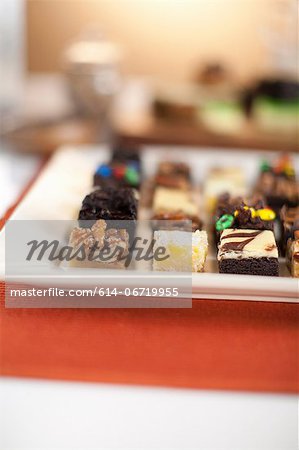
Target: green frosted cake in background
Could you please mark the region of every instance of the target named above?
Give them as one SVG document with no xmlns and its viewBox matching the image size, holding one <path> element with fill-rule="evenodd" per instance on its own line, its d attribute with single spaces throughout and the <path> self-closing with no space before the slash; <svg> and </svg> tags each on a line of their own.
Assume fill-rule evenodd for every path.
<svg viewBox="0 0 299 450">
<path fill-rule="evenodd" d="M 299 84 L 296 80 L 270 79 L 266 79 L 261 81 L 251 88 L 246 91 L 243 98 L 243 105 L 247 114 L 256 124 L 261 130 L 273 133 L 297 133 L 299 129 Z"/>
<path fill-rule="evenodd" d="M 292 101 L 275 100 L 268 97 L 260 97 L 254 102 L 253 109 L 253 116 L 259 127 L 266 131 L 286 132 L 291 133 L 299 129 L 299 99 Z"/>
</svg>

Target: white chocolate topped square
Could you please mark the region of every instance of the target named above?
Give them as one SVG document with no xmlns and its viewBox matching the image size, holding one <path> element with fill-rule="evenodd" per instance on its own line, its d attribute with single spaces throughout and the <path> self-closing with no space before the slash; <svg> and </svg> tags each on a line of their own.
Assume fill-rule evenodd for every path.
<svg viewBox="0 0 299 450">
<path fill-rule="evenodd" d="M 278 258 L 278 252 L 273 232 L 269 230 L 239 229 L 226 229 L 221 233 L 218 255 L 218 260 L 227 259 L 235 259 L 258 258 L 266 257 L 267 258 Z"/>
</svg>

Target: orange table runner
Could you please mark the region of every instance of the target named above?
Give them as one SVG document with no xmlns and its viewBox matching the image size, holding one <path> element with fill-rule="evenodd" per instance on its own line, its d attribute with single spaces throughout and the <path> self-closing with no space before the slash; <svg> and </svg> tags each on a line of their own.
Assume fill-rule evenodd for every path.
<svg viewBox="0 0 299 450">
<path fill-rule="evenodd" d="M 36 377 L 71 380 L 80 380 L 202 388 L 289 392 L 298 392 L 298 307 L 294 304 L 284 304 L 229 301 L 193 300 L 193 309 L 164 309 L 159 310 L 147 309 L 7 309 L 1 303 L 1 374 L 6 375 Z M 0 295 L 2 299 L 4 294 L 2 285 Z"/>
</svg>

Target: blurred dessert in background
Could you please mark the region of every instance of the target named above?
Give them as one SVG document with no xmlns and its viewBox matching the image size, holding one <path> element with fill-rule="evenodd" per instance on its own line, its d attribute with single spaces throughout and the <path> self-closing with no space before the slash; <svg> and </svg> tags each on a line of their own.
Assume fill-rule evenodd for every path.
<svg viewBox="0 0 299 450">
<path fill-rule="evenodd" d="M 161 186 L 170 188 L 189 189 L 191 188 L 191 181 L 190 168 L 187 164 L 179 162 L 179 163 L 167 161 L 163 161 L 159 163 L 156 175 L 155 176 L 154 182 L 156 186 Z"/>
<path fill-rule="evenodd" d="M 229 70 L 225 64 L 221 62 L 208 62 L 210 63 L 201 64 L 199 68 L 195 72 L 193 79 L 195 83 L 198 87 L 200 92 L 201 97 L 205 103 L 206 102 L 212 100 L 222 100 L 226 99 L 231 96 L 232 91 L 235 89 L 235 83 L 233 74 L 231 70 Z"/>
<path fill-rule="evenodd" d="M 191 231 L 195 232 L 197 230 L 202 230 L 203 223 L 199 216 L 195 215 L 186 214 L 185 212 L 181 211 L 161 211 L 161 212 L 154 214 L 151 220 L 152 227 L 155 231 L 155 229 L 182 229 L 187 231 Z"/>
<path fill-rule="evenodd" d="M 266 132 L 281 133 L 281 132 L 290 133 L 295 133 L 298 138 L 299 122 L 299 81 L 288 79 L 264 79 L 247 88 L 243 96 L 243 103 L 246 114 L 250 117 L 259 128 Z"/>
<path fill-rule="evenodd" d="M 289 207 L 295 207 L 298 205 L 299 197 L 299 186 L 296 178 L 295 169 L 289 155 L 283 155 L 273 164 L 267 161 L 263 161 L 260 167 L 260 174 L 255 188 L 255 192 L 265 197 L 269 206 L 277 211 L 285 205 Z"/>
<path fill-rule="evenodd" d="M 197 113 L 198 119 L 209 129 L 218 133 L 234 133 L 240 131 L 243 125 L 245 120 L 239 99 L 238 92 L 238 84 L 234 79 L 232 72 L 223 64 L 215 62 L 216 63 L 209 63 L 201 67 L 195 77 L 195 81 L 200 90 L 200 97 L 201 101 Z"/>
<path fill-rule="evenodd" d="M 119 90 L 121 85 L 120 64 L 122 57 L 120 47 L 106 38 L 100 30 L 94 30 L 89 32 L 85 32 L 74 41 L 64 52 L 64 68 L 67 79 L 69 83 L 69 89 L 73 99 L 77 105 L 77 109 L 85 114 L 95 116 L 99 118 L 105 117 L 111 105 L 111 102 L 114 96 Z"/>
<path fill-rule="evenodd" d="M 139 190 L 141 179 L 141 165 L 139 153 L 134 149 L 123 147 L 115 147 L 110 160 L 106 163 L 100 164 L 97 168 L 93 178 L 93 185 L 99 187 L 131 187 Z"/>
<path fill-rule="evenodd" d="M 152 227 L 155 229 L 177 229 L 191 231 L 201 230 L 202 226 L 202 221 L 199 215 L 199 210 L 192 187 L 190 166 L 186 163 L 169 161 L 160 161 L 158 165 L 156 174 L 153 180 L 153 206 Z"/>
<path fill-rule="evenodd" d="M 226 100 L 216 99 L 206 102 L 198 111 L 199 117 L 202 123 L 209 129 L 217 133 L 231 134 L 240 132 L 245 124 L 246 120 L 240 101 L 236 98 L 232 98 Z"/>
<path fill-rule="evenodd" d="M 155 214 L 159 214 L 163 212 L 182 212 L 188 215 L 193 216 L 198 214 L 198 207 L 193 198 L 192 192 L 179 189 L 161 187 L 157 187 L 154 194 L 153 203 L 153 210 Z"/>
<path fill-rule="evenodd" d="M 205 206 L 208 212 L 213 212 L 217 204 L 218 197 L 223 193 L 227 193 L 233 196 L 239 196 L 243 197 L 246 196 L 247 187 L 244 173 L 241 168 L 237 167 L 215 167 L 208 172 L 204 188 L 204 192 Z"/>
<path fill-rule="evenodd" d="M 220 63 L 215 62 L 213 63 L 209 63 L 200 68 L 198 72 L 195 77 L 195 80 L 198 84 L 208 86 L 221 86 L 226 84 L 230 78 L 227 69 Z"/>
<path fill-rule="evenodd" d="M 152 106 L 155 117 L 164 120 L 186 122 L 194 122 L 196 119 L 196 113 L 200 99 L 199 92 L 196 85 L 192 83 L 173 83 L 157 81 L 153 83 L 153 104 Z"/>
</svg>

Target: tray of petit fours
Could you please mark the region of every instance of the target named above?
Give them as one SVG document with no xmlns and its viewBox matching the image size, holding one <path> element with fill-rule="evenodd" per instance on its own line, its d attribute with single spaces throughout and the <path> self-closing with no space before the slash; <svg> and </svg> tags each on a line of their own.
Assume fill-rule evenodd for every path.
<svg viewBox="0 0 299 450">
<path fill-rule="evenodd" d="M 134 224 L 140 221 L 150 221 L 155 244 L 165 246 L 170 258 L 160 261 L 153 260 L 151 270 L 167 274 L 192 270 L 192 298 L 290 302 L 298 302 L 299 250 L 299 231 L 298 182 L 296 178 L 298 171 L 298 155 L 266 152 L 206 149 L 193 149 L 176 147 L 112 148 L 95 146 L 80 148 L 63 147 L 54 156 L 25 199 L 14 213 L 12 219 L 78 219 L 78 225 L 70 233 L 69 244 L 76 245 L 81 240 L 87 242 L 98 236 L 107 245 L 120 245 L 126 250 L 135 231 L 134 225 L 125 231 L 108 228 L 109 221 L 124 221 Z M 78 261 L 66 270 L 76 270 L 75 284 L 84 276 L 85 266 Z M 115 260 L 108 267 L 123 272 L 122 283 L 131 271 L 119 261 Z M 100 274 L 108 266 L 95 262 L 92 267 Z M 191 236 L 190 240 L 182 239 L 185 233 Z M 132 277 L 128 277 L 128 283 L 132 282 Z M 85 221 L 90 224 L 86 229 Z"/>
</svg>

